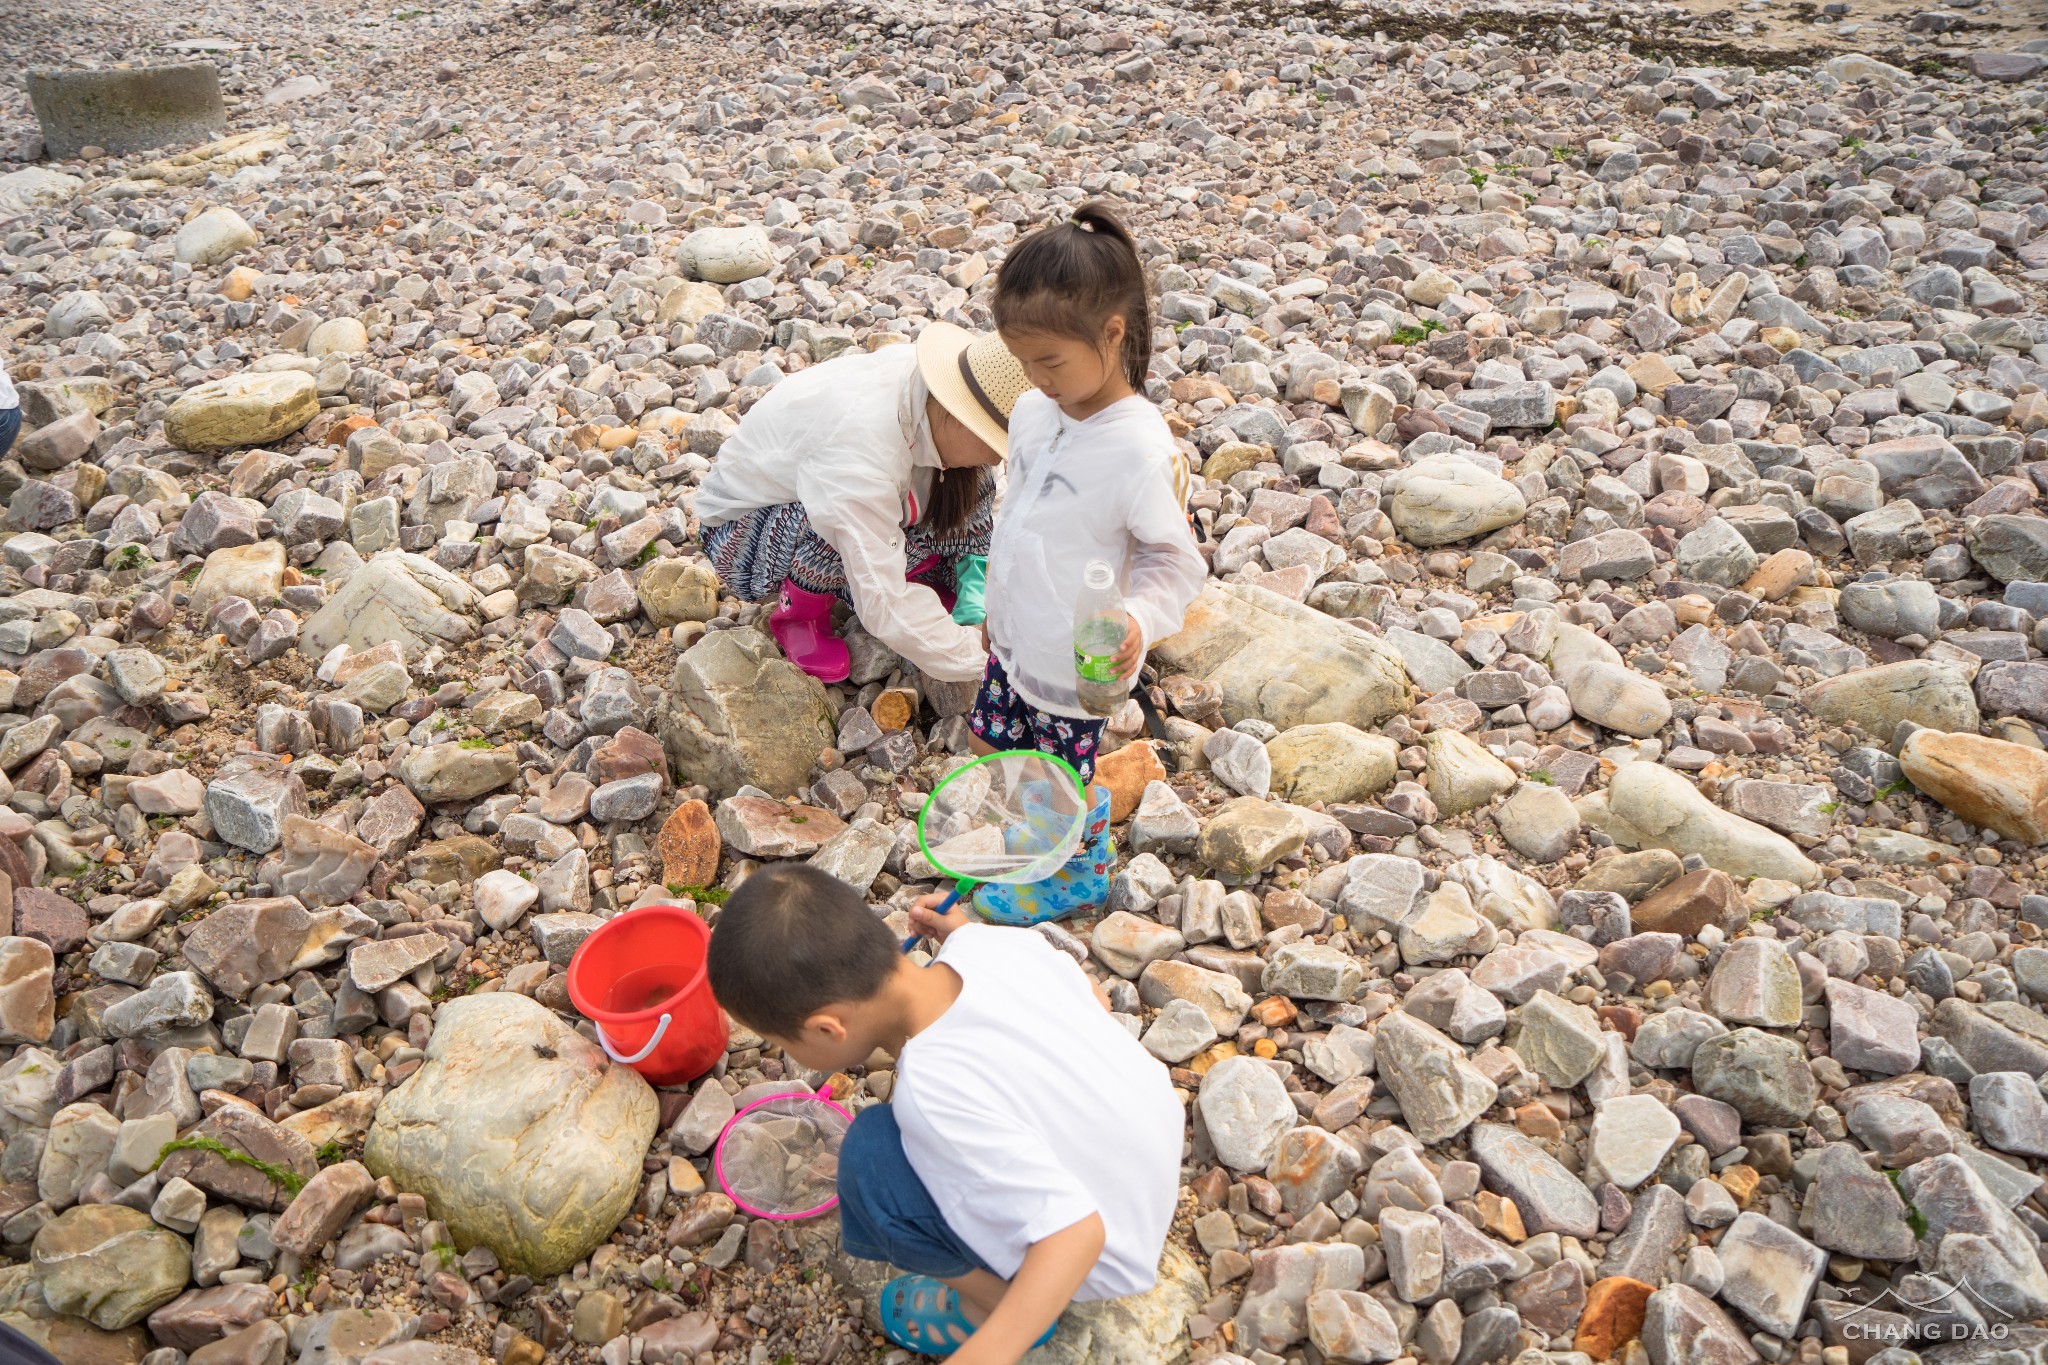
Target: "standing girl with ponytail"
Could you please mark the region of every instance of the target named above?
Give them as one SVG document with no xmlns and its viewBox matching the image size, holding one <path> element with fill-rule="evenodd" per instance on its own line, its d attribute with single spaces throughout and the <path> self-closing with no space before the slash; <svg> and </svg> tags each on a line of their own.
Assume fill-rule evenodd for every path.
<svg viewBox="0 0 2048 1365">
<path fill-rule="evenodd" d="M 1089 781 L 1104 724 L 1081 705 L 1076 688 L 1073 614 L 1087 563 L 1101 559 L 1115 571 L 1127 609 L 1126 634 L 1116 662 L 1119 680 L 1134 675 L 1150 645 L 1176 632 L 1208 573 L 1186 520 L 1187 469 L 1159 410 L 1142 395 L 1151 348 L 1151 313 L 1143 268 L 1130 233 L 1105 205 L 1080 206 L 1068 221 L 1033 233 L 1014 248 L 999 269 L 992 306 L 997 332 L 1034 387 L 1017 399 L 1009 421 L 1008 486 L 996 516 L 987 576 L 985 629 L 991 652 L 969 724 L 984 751 L 1035 748 L 1064 759 Z M 1014 922 L 1052 918 L 1099 899 L 1106 887 L 1108 792 L 1094 787 L 1086 845 L 1068 869 L 1044 884 L 982 887 L 975 904 L 990 918 Z"/>
</svg>

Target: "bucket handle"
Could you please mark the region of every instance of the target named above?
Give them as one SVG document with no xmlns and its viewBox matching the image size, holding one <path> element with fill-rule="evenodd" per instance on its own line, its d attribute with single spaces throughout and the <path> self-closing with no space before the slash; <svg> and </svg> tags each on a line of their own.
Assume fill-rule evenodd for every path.
<svg viewBox="0 0 2048 1365">
<path fill-rule="evenodd" d="M 639 1063 L 652 1054 L 661 1041 L 672 1020 L 672 1016 L 664 1012 L 649 1042 L 638 1052 L 630 1056 L 622 1055 L 614 1049 L 605 1034 L 602 1025 L 593 1022 L 601 1047 L 614 1062 L 630 1066 Z"/>
</svg>

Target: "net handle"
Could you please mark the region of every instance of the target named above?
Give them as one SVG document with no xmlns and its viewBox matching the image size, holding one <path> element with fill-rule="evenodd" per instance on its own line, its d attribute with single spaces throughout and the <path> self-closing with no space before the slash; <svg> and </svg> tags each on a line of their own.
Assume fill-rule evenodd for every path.
<svg viewBox="0 0 2048 1365">
<path fill-rule="evenodd" d="M 722 1191 L 744 1212 L 751 1216 L 777 1221 L 792 1221 L 820 1215 L 834 1208 L 838 1201 L 836 1194 L 811 1209 L 793 1212 L 776 1212 L 755 1207 L 741 1197 L 726 1178 L 723 1159 L 727 1136 L 740 1120 L 755 1110 L 778 1101 L 796 1099 L 827 1105 L 844 1117 L 850 1126 L 855 1117 L 851 1111 L 831 1098 L 829 1084 L 813 1092 L 801 1089 L 763 1096 L 737 1111 L 721 1129 L 713 1148 L 713 1172 Z"/>
<path fill-rule="evenodd" d="M 942 916 L 967 893 L 973 884 L 972 879 L 962 878 L 951 892 L 931 911 L 935 915 Z M 924 935 L 914 933 L 903 940 L 902 951 L 906 955 L 913 951 Z"/>
</svg>

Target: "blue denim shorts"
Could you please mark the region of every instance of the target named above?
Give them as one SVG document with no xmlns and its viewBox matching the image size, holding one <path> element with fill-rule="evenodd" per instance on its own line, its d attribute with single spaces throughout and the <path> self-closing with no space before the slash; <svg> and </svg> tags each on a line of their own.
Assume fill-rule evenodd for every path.
<svg viewBox="0 0 2048 1365">
<path fill-rule="evenodd" d="M 19 407 L 0 409 L 0 456 L 5 456 L 13 445 L 21 426 L 22 415 Z"/>
<path fill-rule="evenodd" d="M 850 1256 L 889 1263 L 905 1271 L 946 1279 L 960 1276 L 973 1269 L 991 1270 L 949 1227 L 930 1193 L 906 1157 L 892 1106 L 878 1103 L 861 1110 L 841 1142 L 837 1183 L 842 1246 Z"/>
</svg>

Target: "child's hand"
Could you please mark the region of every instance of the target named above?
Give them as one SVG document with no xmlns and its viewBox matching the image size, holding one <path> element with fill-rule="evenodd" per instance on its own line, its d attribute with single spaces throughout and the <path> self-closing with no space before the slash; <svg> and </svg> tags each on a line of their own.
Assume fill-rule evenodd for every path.
<svg viewBox="0 0 2048 1365">
<path fill-rule="evenodd" d="M 1114 657 L 1116 676 L 1120 681 L 1133 677 L 1142 665 L 1145 653 L 1142 630 L 1135 618 L 1126 612 L 1126 627 L 1123 642 Z"/>
<path fill-rule="evenodd" d="M 908 912 L 912 927 L 922 935 L 934 938 L 943 943 L 952 931 L 970 922 L 964 898 L 954 904 L 945 915 L 935 914 L 936 907 L 945 899 L 944 893 L 932 893 L 913 902 Z"/>
<path fill-rule="evenodd" d="M 986 654 L 991 652 L 991 644 L 987 625 L 985 620 L 978 625 L 980 640 L 982 651 Z"/>
</svg>

